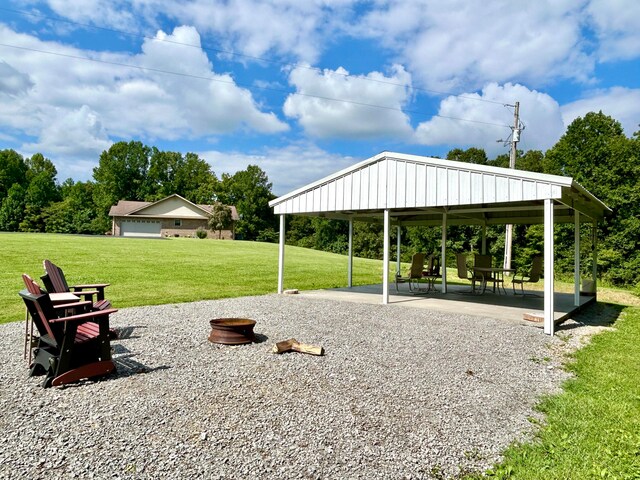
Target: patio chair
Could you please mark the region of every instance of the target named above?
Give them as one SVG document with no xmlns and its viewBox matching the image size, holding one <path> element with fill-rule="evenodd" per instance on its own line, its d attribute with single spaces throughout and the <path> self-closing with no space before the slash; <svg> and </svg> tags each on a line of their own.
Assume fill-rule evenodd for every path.
<svg viewBox="0 0 640 480">
<path fill-rule="evenodd" d="M 408 283 L 410 292 L 418 291 L 420 289 L 419 282 L 423 277 L 425 254 L 423 253 L 417 253 L 412 256 L 411 265 L 407 276 L 403 277 L 400 271 L 396 272 L 395 281 L 396 291 L 399 291 L 398 285 L 401 283 Z"/>
<path fill-rule="evenodd" d="M 536 283 L 540 280 L 542 272 L 543 266 L 543 256 L 537 256 L 533 258 L 531 267 L 528 273 L 520 273 L 516 271 L 514 275 L 512 280 L 512 284 L 514 295 L 518 295 L 515 285 L 519 284 L 521 288 L 521 292 L 520 295 L 525 295 L 523 287 L 524 283 Z M 528 295 L 538 296 L 534 294 L 530 294 Z"/>
<path fill-rule="evenodd" d="M 425 270 L 423 272 L 423 278 L 427 278 L 428 286 L 427 291 L 434 290 L 435 292 L 435 281 L 441 277 L 440 270 L 439 256 L 433 254 L 428 257 Z"/>
<path fill-rule="evenodd" d="M 496 277 L 488 272 L 479 273 L 474 270 L 473 274 L 475 278 L 475 280 L 481 282 L 483 293 L 486 288 L 487 283 L 492 283 L 494 292 L 496 287 Z M 492 267 L 492 259 L 491 255 L 481 254 L 474 254 L 474 267 L 487 268 Z"/>
<path fill-rule="evenodd" d="M 33 346 L 37 341 L 34 336 L 33 331 L 33 321 L 27 308 L 25 323 L 25 341 L 23 357 L 30 360 Z M 63 303 L 57 305 L 52 300 L 52 305 L 57 312 L 69 312 L 78 313 L 78 309 L 85 309 L 92 303 L 89 301 L 82 302 L 78 301 L 74 301 L 70 304 Z M 29 275 L 23 274 L 22 276 L 26 289 L 31 293 L 35 295 L 46 293 Z"/>
<path fill-rule="evenodd" d="M 116 308 L 59 317 L 47 293 L 35 294 L 26 289 L 19 292 L 39 333 L 29 376 L 45 374 L 45 379 L 42 384 L 45 388 L 74 382 L 87 378 L 107 375 L 115 370 L 115 365 L 111 358 L 111 349 L 109 337 L 109 315 L 116 312 Z"/>
<path fill-rule="evenodd" d="M 48 260 L 44 260 L 43 265 L 46 273 L 41 277 L 48 293 L 59 293 L 70 292 L 82 297 L 86 300 L 91 299 L 96 295 L 96 299 L 93 303 L 93 307 L 97 310 L 106 309 L 111 307 L 110 301 L 104 298 L 104 289 L 111 284 L 106 283 L 86 284 L 68 286 L 63 270 Z"/>
<path fill-rule="evenodd" d="M 468 272 L 467 265 L 467 258 L 466 254 L 462 253 L 457 253 L 456 258 L 457 274 L 460 279 L 472 281 L 471 282 L 472 287 L 470 291 L 457 292 L 462 294 L 467 293 L 475 294 L 475 285 L 477 278 L 472 274 Z"/>
</svg>

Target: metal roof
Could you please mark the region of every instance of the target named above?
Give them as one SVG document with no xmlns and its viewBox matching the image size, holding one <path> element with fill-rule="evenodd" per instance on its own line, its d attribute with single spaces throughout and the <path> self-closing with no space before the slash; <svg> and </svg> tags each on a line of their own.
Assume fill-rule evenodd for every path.
<svg viewBox="0 0 640 480">
<path fill-rule="evenodd" d="M 574 210 L 591 219 L 598 220 L 611 211 L 607 206 L 570 177 L 553 175 L 390 152 L 384 152 L 275 199 L 269 203 L 275 214 L 295 214 L 380 223 L 382 211 L 390 209 L 392 223 L 396 225 L 441 225 L 443 212 L 447 211 L 447 224 L 526 224 L 543 223 L 543 204 L 545 199 L 553 199 L 555 203 L 554 219 L 556 223 L 574 222 Z"/>
</svg>

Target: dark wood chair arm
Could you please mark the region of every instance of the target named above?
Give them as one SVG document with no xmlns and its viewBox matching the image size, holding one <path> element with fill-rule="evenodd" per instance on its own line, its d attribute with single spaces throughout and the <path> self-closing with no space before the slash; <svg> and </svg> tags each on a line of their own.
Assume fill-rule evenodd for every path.
<svg viewBox="0 0 640 480">
<path fill-rule="evenodd" d="M 65 304 L 53 305 L 54 310 L 63 309 L 69 309 L 73 308 L 91 306 L 94 302 L 86 300 L 88 301 L 81 301 L 70 303 Z"/>
<path fill-rule="evenodd" d="M 99 294 L 99 291 L 95 290 L 80 290 L 78 291 L 73 291 L 70 293 L 76 294 L 74 295 L 85 297 L 85 298 L 94 296 Z"/>
<path fill-rule="evenodd" d="M 96 284 L 81 284 L 70 286 L 70 289 L 76 289 L 80 290 L 89 288 L 90 289 L 102 289 L 111 285 L 108 283 L 98 283 Z"/>
<path fill-rule="evenodd" d="M 75 321 L 79 322 L 84 321 L 91 320 L 102 317 L 107 316 L 118 311 L 117 309 L 107 309 L 105 310 L 101 310 L 65 317 L 54 319 L 50 319 L 49 322 L 52 323 Z"/>
</svg>

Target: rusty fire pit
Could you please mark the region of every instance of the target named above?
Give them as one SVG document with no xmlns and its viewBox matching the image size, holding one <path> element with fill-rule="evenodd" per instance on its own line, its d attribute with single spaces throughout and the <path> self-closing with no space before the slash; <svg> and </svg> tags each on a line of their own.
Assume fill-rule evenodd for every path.
<svg viewBox="0 0 640 480">
<path fill-rule="evenodd" d="M 231 345 L 236 345 L 250 343 L 255 341 L 255 336 L 253 331 L 256 321 L 254 320 L 238 318 L 220 318 L 209 321 L 212 328 L 211 332 L 208 338 L 209 342 Z"/>
</svg>

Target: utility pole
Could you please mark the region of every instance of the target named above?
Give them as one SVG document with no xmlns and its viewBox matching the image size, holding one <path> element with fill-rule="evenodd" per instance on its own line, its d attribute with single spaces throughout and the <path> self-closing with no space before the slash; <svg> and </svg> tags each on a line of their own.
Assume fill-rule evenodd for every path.
<svg viewBox="0 0 640 480">
<path fill-rule="evenodd" d="M 512 131 L 511 141 L 510 158 L 509 165 L 511 169 L 515 169 L 515 165 L 517 149 L 517 144 L 519 141 L 520 132 L 519 123 L 519 102 L 515 102 L 514 115 L 514 125 Z M 512 245 L 512 237 L 513 225 L 507 223 L 505 233 L 505 245 L 503 269 L 511 269 Z"/>
</svg>

